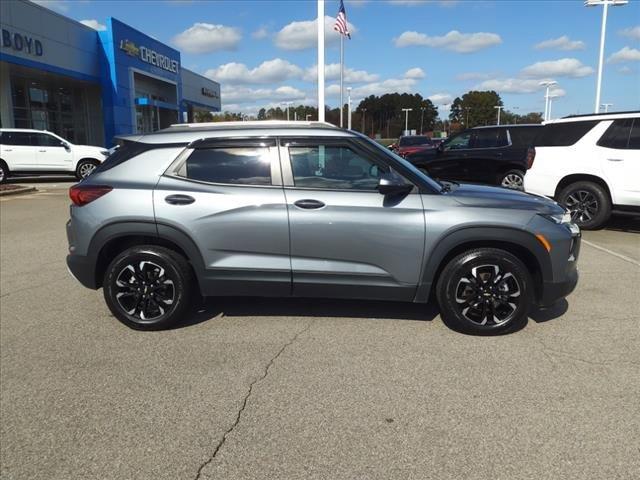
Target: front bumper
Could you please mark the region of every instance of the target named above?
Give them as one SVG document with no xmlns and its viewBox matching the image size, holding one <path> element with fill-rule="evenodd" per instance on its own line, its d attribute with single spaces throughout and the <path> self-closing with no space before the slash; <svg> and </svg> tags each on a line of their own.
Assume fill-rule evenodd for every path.
<svg viewBox="0 0 640 480">
<path fill-rule="evenodd" d="M 566 279 L 560 282 L 544 282 L 543 287 L 542 294 L 539 300 L 539 306 L 549 306 L 572 293 L 576 286 L 579 278 L 578 268 L 575 268 L 567 274 Z"/>
</svg>

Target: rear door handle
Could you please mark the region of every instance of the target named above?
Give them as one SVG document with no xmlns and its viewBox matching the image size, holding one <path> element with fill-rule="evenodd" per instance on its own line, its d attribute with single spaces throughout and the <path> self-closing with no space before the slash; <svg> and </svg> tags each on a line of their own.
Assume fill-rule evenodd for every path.
<svg viewBox="0 0 640 480">
<path fill-rule="evenodd" d="M 165 197 L 166 203 L 173 205 L 186 205 L 194 203 L 195 199 L 191 196 L 179 194 L 171 195 Z"/>
<path fill-rule="evenodd" d="M 302 199 L 295 202 L 294 201 L 294 205 L 300 208 L 305 209 L 319 209 L 325 206 L 326 205 L 322 202 L 317 200 L 309 199 Z"/>
<path fill-rule="evenodd" d="M 623 159 L 615 158 L 611 158 L 607 159 L 608 161 L 615 162 L 620 162 L 624 161 Z"/>
<path fill-rule="evenodd" d="M 43 150 L 39 150 L 39 152 L 44 152 L 48 151 L 45 149 L 41 149 Z"/>
</svg>

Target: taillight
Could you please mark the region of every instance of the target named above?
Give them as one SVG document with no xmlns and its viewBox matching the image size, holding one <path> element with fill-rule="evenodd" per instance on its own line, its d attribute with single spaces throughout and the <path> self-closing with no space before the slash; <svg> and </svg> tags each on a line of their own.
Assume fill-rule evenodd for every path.
<svg viewBox="0 0 640 480">
<path fill-rule="evenodd" d="M 526 162 L 527 160 L 527 169 L 531 169 L 533 165 L 535 158 L 536 152 L 534 147 L 529 147 L 527 153 Z"/>
<path fill-rule="evenodd" d="M 85 185 L 79 184 L 72 186 L 69 190 L 69 196 L 72 202 L 77 206 L 83 206 L 95 200 L 112 191 L 113 187 L 102 185 Z"/>
</svg>

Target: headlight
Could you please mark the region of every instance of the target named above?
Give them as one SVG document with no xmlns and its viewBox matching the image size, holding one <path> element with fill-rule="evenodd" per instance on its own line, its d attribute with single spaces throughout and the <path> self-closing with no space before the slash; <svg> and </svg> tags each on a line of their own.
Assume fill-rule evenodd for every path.
<svg viewBox="0 0 640 480">
<path fill-rule="evenodd" d="M 571 220 L 571 215 L 568 211 L 563 213 L 555 214 L 539 214 L 543 217 L 557 224 L 570 224 L 572 219 Z"/>
</svg>

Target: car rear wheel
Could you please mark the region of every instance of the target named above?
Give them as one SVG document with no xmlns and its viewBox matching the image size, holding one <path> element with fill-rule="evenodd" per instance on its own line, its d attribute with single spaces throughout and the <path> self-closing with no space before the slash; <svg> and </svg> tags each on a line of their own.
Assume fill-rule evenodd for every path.
<svg viewBox="0 0 640 480">
<path fill-rule="evenodd" d="M 78 164 L 76 168 L 76 176 L 79 181 L 89 176 L 97 167 L 100 163 L 95 160 L 85 159 L 87 160 L 81 160 Z"/>
<path fill-rule="evenodd" d="M 103 286 L 105 300 L 113 315 L 125 324 L 135 329 L 146 330 L 164 329 L 174 325 L 185 317 L 190 309 L 193 284 L 193 276 L 189 265 L 184 257 L 166 248 L 150 245 L 129 248 L 115 257 L 106 270 Z"/>
<path fill-rule="evenodd" d="M 573 222 L 583 229 L 596 229 L 601 227 L 609 218 L 611 214 L 611 201 L 608 194 L 603 187 L 596 183 L 585 181 L 581 181 L 570 184 L 561 191 L 558 197 L 558 202 L 570 211 Z"/>
<path fill-rule="evenodd" d="M 463 253 L 452 259 L 443 270 L 437 283 L 436 292 L 444 323 L 456 330 L 474 334 L 501 334 L 521 328 L 525 324 L 533 299 L 532 283 L 530 274 L 522 262 L 512 254 L 504 250 L 489 248 L 480 248 Z"/>
<path fill-rule="evenodd" d="M 520 170 L 513 169 L 505 173 L 500 181 L 500 185 L 505 188 L 508 188 L 516 190 L 524 190 L 524 172 Z"/>
<path fill-rule="evenodd" d="M 0 184 L 4 183 L 7 180 L 9 172 L 8 168 L 5 162 L 1 160 L 0 161 Z"/>
</svg>

